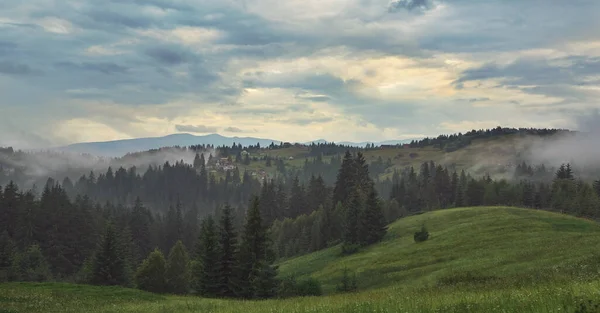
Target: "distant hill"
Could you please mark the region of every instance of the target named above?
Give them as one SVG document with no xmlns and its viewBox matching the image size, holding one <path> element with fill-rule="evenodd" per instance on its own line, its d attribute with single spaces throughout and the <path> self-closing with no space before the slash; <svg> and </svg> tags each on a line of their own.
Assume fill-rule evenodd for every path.
<svg viewBox="0 0 600 313">
<path fill-rule="evenodd" d="M 203 144 L 218 146 L 227 145 L 231 146 L 234 142 L 243 146 L 254 145 L 258 143 L 262 146 L 270 145 L 272 142 L 281 143 L 277 140 L 247 137 L 227 137 L 216 134 L 197 136 L 189 134 L 173 134 L 162 137 L 154 137 L 130 139 L 101 142 L 79 143 L 58 148 L 58 150 L 80 153 L 87 153 L 100 156 L 117 157 L 133 152 L 140 152 L 163 147 L 178 146 L 187 146 Z"/>
<path fill-rule="evenodd" d="M 101 142 L 78 143 L 58 148 L 56 150 L 78 153 L 85 153 L 99 156 L 114 157 L 122 156 L 128 153 L 145 151 L 162 147 L 179 146 L 188 146 L 202 144 L 218 146 L 226 145 L 230 146 L 234 143 L 244 145 L 242 146 L 254 145 L 258 143 L 262 146 L 267 146 L 272 143 L 279 144 L 280 140 L 249 137 L 227 137 L 217 134 L 213 134 L 198 136 L 185 133 L 183 134 L 174 134 L 162 137 L 154 137 L 130 139 Z M 357 143 L 351 142 L 339 142 L 338 144 L 361 147 L 365 147 L 368 144 L 374 144 L 378 146 L 383 144 L 388 145 L 407 143 L 412 139 L 407 140 L 400 140 L 377 142 L 361 142 Z M 332 142 L 322 139 L 304 143 L 304 144 Z"/>
</svg>

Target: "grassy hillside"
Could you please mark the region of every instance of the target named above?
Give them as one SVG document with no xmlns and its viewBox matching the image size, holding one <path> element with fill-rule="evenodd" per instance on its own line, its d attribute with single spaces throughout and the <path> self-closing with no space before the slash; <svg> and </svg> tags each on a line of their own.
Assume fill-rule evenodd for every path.
<svg viewBox="0 0 600 313">
<path fill-rule="evenodd" d="M 455 209 L 428 213 L 404 219 L 393 224 L 385 241 L 352 256 L 340 257 L 338 247 L 282 262 L 281 275 L 297 274 L 301 276 L 312 276 L 322 281 L 327 292 L 332 292 L 344 266 L 357 273 L 360 291 L 353 294 L 340 294 L 321 297 L 256 302 L 252 301 L 213 300 L 192 297 L 161 296 L 124 288 L 80 286 L 65 284 L 0 284 L 0 313 L 33 312 L 301 312 L 366 312 L 574 312 L 576 304 L 585 299 L 600 299 L 600 226 L 592 222 L 567 216 L 540 211 L 497 207 Z M 424 221 L 430 231 L 432 239 L 420 244 L 413 243 L 412 235 Z"/>
<path fill-rule="evenodd" d="M 413 289 L 431 288 L 435 286 L 478 285 L 510 286 L 531 284 L 543 281 L 570 281 L 582 275 L 587 275 L 600 269 L 600 226 L 593 222 L 568 216 L 542 211 L 501 207 L 483 207 L 479 208 L 464 208 L 438 211 L 402 219 L 390 225 L 387 238 L 381 243 L 354 255 L 341 257 L 339 246 L 283 262 L 280 267 L 281 275 L 311 276 L 323 282 L 326 291 L 334 291 L 344 267 L 356 272 L 360 287 L 364 289 L 394 286 L 398 288 Z M 431 233 L 430 240 L 420 244 L 414 243 L 413 236 L 423 222 Z"/>
<path fill-rule="evenodd" d="M 475 139 L 470 145 L 452 152 L 433 147 L 415 148 L 380 148 L 364 151 L 367 162 L 372 162 L 381 156 L 385 161 L 389 158 L 392 162 L 392 167 L 387 169 L 386 173 L 381 178 L 391 177 L 394 169 L 402 169 L 408 166 L 414 166 L 418 168 L 423 162 L 430 161 L 449 166 L 455 165 L 458 170 L 465 170 L 482 175 L 486 173 L 501 175 L 507 171 L 512 175 L 512 169 L 506 168 L 517 161 L 516 156 L 526 151 L 535 142 L 540 142 L 540 137 L 524 136 L 511 134 L 482 139 Z M 310 151 L 308 147 L 293 147 L 271 150 L 262 150 L 261 154 L 284 158 L 287 166 L 299 168 L 303 165 L 306 158 L 313 159 L 308 156 Z M 258 170 L 264 170 L 269 173 L 274 174 L 275 167 L 266 167 L 264 161 L 253 161 L 249 166 L 238 165 L 241 169 Z M 291 156 L 294 160 L 288 160 Z"/>
</svg>

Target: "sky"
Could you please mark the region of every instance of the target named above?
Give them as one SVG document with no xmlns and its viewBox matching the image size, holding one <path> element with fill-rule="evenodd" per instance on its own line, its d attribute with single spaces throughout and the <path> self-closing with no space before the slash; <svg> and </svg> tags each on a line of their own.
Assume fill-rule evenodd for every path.
<svg viewBox="0 0 600 313">
<path fill-rule="evenodd" d="M 0 2 L 0 146 L 47 147 L 80 142 L 159 136 L 182 132 L 196 134 L 218 133 L 228 136 L 247 136 L 289 141 L 307 141 L 321 138 L 337 141 L 376 141 L 424 137 L 499 126 L 576 128 L 578 120 L 600 107 L 600 1 L 524 0 L 198 0 L 4 0 Z"/>
</svg>

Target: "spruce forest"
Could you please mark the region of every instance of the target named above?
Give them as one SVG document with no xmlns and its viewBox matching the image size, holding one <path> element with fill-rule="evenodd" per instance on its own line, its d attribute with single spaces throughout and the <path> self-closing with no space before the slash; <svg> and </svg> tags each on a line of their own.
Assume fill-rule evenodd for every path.
<svg viewBox="0 0 600 313">
<path fill-rule="evenodd" d="M 593 220 L 600 218 L 600 180 L 583 180 L 568 162 L 553 169 L 552 165 L 519 163 L 509 179 L 495 179 L 489 174 L 477 176 L 452 166 L 426 161 L 417 166 L 394 169 L 386 179 L 382 174 L 390 172 L 391 162 L 378 157 L 369 164 L 363 154 L 381 148 L 375 147 L 355 148 L 325 144 L 307 146 L 309 152 L 301 166 L 291 167 L 281 158 L 266 156 L 248 162 L 249 154 L 287 149 L 276 145 L 243 147 L 235 144 L 231 147 L 218 147 L 205 160 L 206 146 L 187 147 L 195 153 L 194 163 L 179 162 L 148 167 L 144 173 L 138 173 L 135 168 L 108 169 L 103 173 L 90 172 L 73 182 L 68 176 L 60 181 L 49 177 L 39 195 L 35 188 L 24 190 L 11 180 L 3 187 L 0 196 L 0 279 L 4 282 L 35 282 L 56 281 L 104 286 L 113 285 L 136 288 L 154 293 L 193 294 L 209 298 L 261 299 L 323 294 L 321 283 L 313 277 L 297 280 L 292 276 L 281 276 L 278 265 L 283 260 L 338 246 L 341 255 L 352 255 L 382 241 L 388 231 L 388 226 L 397 220 L 430 212 L 460 207 L 509 206 L 556 212 Z M 441 150 L 456 142 L 462 142 L 461 137 L 451 136 L 411 143 L 415 150 L 429 145 Z M 249 170 L 240 171 L 241 165 L 261 162 L 266 167 L 276 167 L 275 176 L 262 179 L 253 176 Z M 228 158 L 235 166 L 231 170 L 209 171 L 212 158 Z M 350 291 L 357 288 L 350 274 L 345 270 L 339 291 Z M 428 233 L 424 226 L 415 236 L 415 241 L 427 241 Z M 588 172 L 582 177 L 590 177 L 594 172 Z M 489 136 L 506 136 L 502 133 Z"/>
</svg>

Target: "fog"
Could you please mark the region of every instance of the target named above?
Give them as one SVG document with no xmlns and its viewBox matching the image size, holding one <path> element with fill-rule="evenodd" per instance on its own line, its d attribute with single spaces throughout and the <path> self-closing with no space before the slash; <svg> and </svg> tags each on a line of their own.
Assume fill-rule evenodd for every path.
<svg viewBox="0 0 600 313">
<path fill-rule="evenodd" d="M 0 184 L 5 184 L 7 179 L 14 179 L 22 189 L 28 189 L 40 184 L 51 177 L 60 181 L 66 177 L 75 180 L 93 170 L 97 175 L 107 171 L 108 167 L 112 167 L 115 172 L 119 167 L 128 168 L 135 166 L 138 173 L 143 174 L 149 166 L 161 166 L 168 162 L 172 164 L 182 161 L 187 164 L 193 164 L 196 152 L 185 148 L 173 147 L 129 154 L 119 158 L 100 157 L 87 154 L 81 154 L 70 152 L 44 151 L 16 151 L 12 153 L 0 152 L 0 165 L 2 169 Z M 214 149 L 202 152 L 206 161 L 210 154 L 215 155 Z"/>
</svg>

